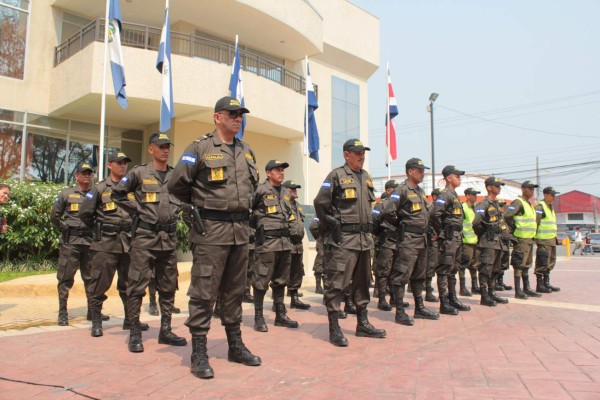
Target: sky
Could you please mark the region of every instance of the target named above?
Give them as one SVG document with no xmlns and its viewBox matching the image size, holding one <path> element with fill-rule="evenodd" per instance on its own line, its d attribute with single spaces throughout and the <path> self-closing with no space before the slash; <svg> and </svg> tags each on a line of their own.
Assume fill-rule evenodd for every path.
<svg viewBox="0 0 600 400">
<path fill-rule="evenodd" d="M 397 133 L 398 159 L 392 162 L 392 174 L 403 174 L 405 161 L 412 157 L 421 157 L 426 165 L 431 166 L 430 115 L 427 111 L 430 93 L 440 94 L 434 105 L 435 166 L 438 174 L 445 165 L 452 164 L 473 174 L 490 174 L 517 181 L 536 180 L 536 157 L 539 161 L 540 187 L 553 186 L 562 193 L 578 190 L 600 196 L 600 26 L 597 22 L 600 11 L 600 1 L 596 0 L 500 0 L 350 0 L 356 5 L 379 18 L 381 33 L 381 67 L 369 78 L 369 169 L 373 177 L 387 176 L 385 139 L 386 67 L 387 61 L 400 114 L 393 120 Z"/>
</svg>

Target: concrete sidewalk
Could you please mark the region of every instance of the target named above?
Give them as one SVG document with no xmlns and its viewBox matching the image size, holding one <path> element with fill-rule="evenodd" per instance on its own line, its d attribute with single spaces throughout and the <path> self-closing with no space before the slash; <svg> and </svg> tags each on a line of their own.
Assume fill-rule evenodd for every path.
<svg viewBox="0 0 600 400">
<path fill-rule="evenodd" d="M 598 261 L 592 257 L 577 257 L 570 259 L 561 259 L 553 276 L 553 284 L 562 287 L 562 292 L 545 295 L 541 299 L 522 301 L 513 299 L 513 292 L 506 293 L 511 303 L 493 308 L 478 306 L 478 298 L 464 299 L 473 309 L 458 316 L 442 316 L 439 321 L 418 320 L 412 328 L 393 323 L 393 313 L 376 310 L 374 301 L 369 306 L 371 323 L 388 331 L 386 340 L 354 337 L 355 319 L 352 315 L 340 323 L 351 345 L 347 348 L 337 348 L 328 343 L 327 317 L 319 295 L 314 294 L 312 274 L 306 276 L 303 299 L 313 305 L 310 311 L 290 310 L 290 317 L 299 321 L 301 328 L 294 330 L 273 326 L 274 314 L 266 311 L 269 333 L 254 332 L 252 305 L 244 305 L 243 334 L 247 346 L 264 361 L 261 367 L 248 367 L 228 362 L 225 334 L 218 320 L 214 320 L 208 343 L 211 364 L 215 371 L 215 379 L 207 381 L 194 378 L 189 371 L 191 347 L 168 347 L 157 343 L 159 320 L 143 312 L 142 317 L 152 328 L 143 334 L 145 353 L 129 353 L 126 346 L 128 333 L 120 329 L 122 311 L 117 295 L 110 296 L 106 309 L 112 316 L 102 338 L 90 338 L 90 323 L 84 321 L 84 303 L 70 310 L 76 317 L 68 328 L 55 327 L 57 296 L 4 296 L 5 284 L 0 284 L 0 372 L 0 377 L 63 388 L 0 380 L 0 398 L 82 399 L 74 391 L 96 399 L 180 399 L 184 398 L 221 399 L 237 398 L 298 399 L 600 399 L 600 299 L 597 295 Z M 184 323 L 187 309 L 185 287 L 177 295 L 177 304 L 184 313 L 173 321 L 175 333 L 190 338 Z M 48 323 L 25 329 L 15 329 L 21 320 L 36 325 L 30 315 L 36 311 L 40 320 Z M 71 302 L 84 297 L 75 295 Z M 183 279 L 186 266 L 181 265 Z"/>
</svg>

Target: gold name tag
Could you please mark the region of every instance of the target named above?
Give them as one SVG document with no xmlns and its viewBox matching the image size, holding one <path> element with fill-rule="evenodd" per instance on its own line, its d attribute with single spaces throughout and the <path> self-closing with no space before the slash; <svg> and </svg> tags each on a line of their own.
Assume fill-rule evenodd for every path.
<svg viewBox="0 0 600 400">
<path fill-rule="evenodd" d="M 490 218 L 490 222 L 494 222 L 497 221 L 497 217 L 495 215 L 491 215 Z"/>
<path fill-rule="evenodd" d="M 77 203 L 71 203 L 70 206 L 70 211 L 78 211 L 79 209 L 79 204 Z"/>
<path fill-rule="evenodd" d="M 69 193 L 68 198 L 77 198 L 77 199 L 81 197 L 79 194 L 70 194 Z"/>
<path fill-rule="evenodd" d="M 277 207 L 275 206 L 268 206 L 267 209 L 267 214 L 273 214 L 277 212 Z"/>
<path fill-rule="evenodd" d="M 454 208 L 453 210 L 453 214 L 456 215 L 460 215 L 461 213 L 461 209 L 459 208 Z"/>
<path fill-rule="evenodd" d="M 345 198 L 348 199 L 355 199 L 356 197 L 356 192 L 354 188 L 346 188 L 345 191 Z"/>
<path fill-rule="evenodd" d="M 146 202 L 157 202 L 157 193 L 153 192 L 150 192 L 146 193 Z"/>
<path fill-rule="evenodd" d="M 216 168 L 211 168 L 211 180 L 214 181 L 222 181 L 224 178 L 223 167 L 218 167 Z"/>
<path fill-rule="evenodd" d="M 134 200 L 136 200 L 135 196 L 133 192 L 129 192 L 128 194 L 127 192 L 127 198 L 130 200 L 136 201 Z"/>
<path fill-rule="evenodd" d="M 205 154 L 205 159 L 208 160 L 217 160 L 222 159 L 225 157 L 221 154 L 207 154 L 206 156 Z"/>
<path fill-rule="evenodd" d="M 354 183 L 354 180 L 351 178 L 345 178 L 347 179 L 342 178 L 341 180 L 340 178 L 340 183 L 343 184 L 350 184 Z"/>
<path fill-rule="evenodd" d="M 266 200 L 274 200 L 276 199 L 276 195 L 272 194 L 266 194 L 265 197 Z"/>
<path fill-rule="evenodd" d="M 420 203 L 412 203 L 412 211 L 420 211 L 421 209 L 421 207 Z"/>
<path fill-rule="evenodd" d="M 146 178 L 144 179 L 143 180 L 143 184 L 158 184 L 158 181 L 155 179 L 150 179 Z"/>
<path fill-rule="evenodd" d="M 255 161 L 253 156 L 249 153 L 245 153 L 245 157 L 250 160 L 253 161 Z"/>
<path fill-rule="evenodd" d="M 111 192 L 103 192 L 102 194 L 102 198 L 109 197 L 111 196 Z"/>
<path fill-rule="evenodd" d="M 111 211 L 116 209 L 116 207 L 115 202 L 107 202 L 105 206 L 106 206 L 106 211 Z"/>
</svg>

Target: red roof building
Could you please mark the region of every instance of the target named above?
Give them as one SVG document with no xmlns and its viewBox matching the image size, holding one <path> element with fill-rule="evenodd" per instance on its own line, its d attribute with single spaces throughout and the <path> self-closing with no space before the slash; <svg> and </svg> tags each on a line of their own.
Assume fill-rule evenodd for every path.
<svg viewBox="0 0 600 400">
<path fill-rule="evenodd" d="M 560 228 L 574 229 L 578 226 L 585 228 L 591 228 L 598 231 L 599 218 L 600 214 L 600 198 L 580 191 L 575 190 L 556 196 L 554 204 L 556 212 L 557 222 Z"/>
</svg>

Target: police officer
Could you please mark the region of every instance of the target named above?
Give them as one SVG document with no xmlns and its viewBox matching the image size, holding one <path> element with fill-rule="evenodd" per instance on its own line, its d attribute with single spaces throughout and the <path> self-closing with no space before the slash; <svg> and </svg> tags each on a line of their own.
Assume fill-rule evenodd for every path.
<svg viewBox="0 0 600 400">
<path fill-rule="evenodd" d="M 446 185 L 438 198 L 434 203 L 430 215 L 430 223 L 438 236 L 440 243 L 439 263 L 436 269 L 438 289 L 440 293 L 440 314 L 458 315 L 459 311 L 469 311 L 471 307 L 459 301 L 456 292 L 456 275 L 461 258 L 462 232 L 464 216 L 461 202 L 455 190 L 461 183 L 461 177 L 466 172 L 457 169 L 454 165 L 449 165 L 443 168 L 442 172 Z"/>
<path fill-rule="evenodd" d="M 291 328 L 298 328 L 298 323 L 288 317 L 284 302 L 284 296 L 285 286 L 290 278 L 291 257 L 290 226 L 294 214 L 289 199 L 289 192 L 282 184 L 284 180 L 284 169 L 290 167 L 288 163 L 275 160 L 270 160 L 265 167 L 267 179 L 259 184 L 254 194 L 252 207 L 254 214 L 254 223 L 256 227 L 256 248 L 257 260 L 256 267 L 253 272 L 252 285 L 254 289 L 255 307 L 255 321 L 254 330 L 261 332 L 268 332 L 263 313 L 263 304 L 265 294 L 271 284 L 276 315 L 275 326 L 281 326 Z"/>
<path fill-rule="evenodd" d="M 333 345 L 344 347 L 348 345 L 348 341 L 343 334 L 339 325 L 340 304 L 345 290 L 349 289 L 350 297 L 356 305 L 357 319 L 356 335 L 360 337 L 382 338 L 386 336 L 385 330 L 375 328 L 368 320 L 367 306 L 370 300 L 369 285 L 370 277 L 371 251 L 374 247 L 373 237 L 369 234 L 372 230 L 372 215 L 371 204 L 375 199 L 373 183 L 369 173 L 362 168 L 365 160 L 365 151 L 370 150 L 359 139 L 350 139 L 343 144 L 344 165 L 334 169 L 328 174 L 314 200 L 315 212 L 319 219 L 320 229 L 326 236 L 325 242 L 326 246 L 326 287 L 324 298 L 329 320 L 329 340 Z"/>
<path fill-rule="evenodd" d="M 302 310 L 310 309 L 310 305 L 299 300 L 298 290 L 302 285 L 302 280 L 304 275 L 303 254 L 304 222 L 304 212 L 301 206 L 296 200 L 298 197 L 297 189 L 301 189 L 301 186 L 289 180 L 282 183 L 282 186 L 289 190 L 288 200 L 291 206 L 290 225 L 291 256 L 290 273 L 290 278 L 288 284 L 288 292 L 291 298 L 290 308 L 304 309 Z"/>
<path fill-rule="evenodd" d="M 505 213 L 504 218 L 512 232 L 516 242 L 513 248 L 511 259 L 511 264 L 514 270 L 515 290 L 515 297 L 519 299 L 526 299 L 530 296 L 540 298 L 541 294 L 534 291 L 530 288 L 529 273 L 529 269 L 533 262 L 533 239 L 537 232 L 536 214 L 530 201 L 533 196 L 533 190 L 539 186 L 528 180 L 522 183 L 521 188 L 523 194 L 513 201 Z M 523 282 L 523 288 L 521 291 L 521 278 Z"/>
<path fill-rule="evenodd" d="M 323 267 L 324 259 L 324 244 L 319 231 L 318 227 L 319 223 L 319 219 L 315 216 L 309 225 L 309 229 L 316 242 L 316 251 L 317 253 L 313 265 L 313 270 L 316 282 L 315 293 L 319 294 L 323 294 L 322 280 L 324 271 Z"/>
<path fill-rule="evenodd" d="M 479 266 L 479 251 L 477 246 L 478 238 L 473 229 L 473 221 L 475 217 L 475 212 L 474 208 L 477 197 L 480 192 L 472 188 L 467 188 L 464 192 L 466 201 L 462 203 L 463 213 L 464 216 L 463 225 L 461 264 L 459 270 L 460 295 L 470 297 L 474 294 L 480 294 L 478 283 L 477 271 Z M 469 270 L 471 278 L 471 287 L 472 293 L 466 288 L 466 270 Z"/>
<path fill-rule="evenodd" d="M 246 143 L 235 137 L 241 127 L 244 114 L 250 112 L 234 97 L 223 97 L 216 102 L 213 117 L 215 129 L 187 147 L 176 167 L 169 188 L 170 192 L 182 202 L 193 205 L 190 237 L 193 260 L 189 292 L 189 316 L 185 323 L 192 335 L 191 372 L 197 377 L 205 379 L 214 377 L 214 372 L 208 361 L 207 348 L 207 336 L 210 326 L 213 306 L 218 295 L 222 301 L 221 322 L 225 327 L 229 349 L 228 360 L 250 366 L 261 365 L 261 359 L 250 352 L 243 343 L 240 326 L 242 318 L 242 300 L 246 284 L 249 249 L 249 221 L 250 199 L 258 181 L 255 156 L 252 150 Z"/>
<path fill-rule="evenodd" d="M 396 309 L 395 321 L 400 324 L 410 326 L 414 325 L 414 320 L 405 313 L 403 301 L 406 284 L 410 282 L 415 303 L 414 318 L 435 320 L 439 319 L 439 314 L 426 308 L 423 303 L 422 293 L 426 277 L 427 259 L 427 232 L 429 221 L 429 212 L 425 192 L 418 186 L 423 180 L 425 167 L 421 159 L 412 158 L 407 161 L 405 166 L 407 178 L 404 182 L 400 184 L 390 196 L 390 201 L 383 210 L 383 218 L 387 219 L 398 227 L 399 234 L 396 259 L 395 258 L 391 274 L 391 284 L 395 293 Z"/>
<path fill-rule="evenodd" d="M 497 277 L 495 289 L 498 291 L 512 290 L 512 286 L 505 285 L 503 277 L 504 277 L 504 272 L 508 270 L 510 266 L 510 238 L 511 236 L 507 225 L 504 219 L 504 215 L 506 206 L 506 202 L 502 199 L 498 199 L 499 210 L 501 215 L 500 220 L 501 237 L 502 251 L 501 266 L 501 270 Z"/>
<path fill-rule="evenodd" d="M 76 167 L 75 175 L 76 185 L 59 192 L 51 211 L 51 223 L 61 231 L 58 266 L 57 270 L 59 306 L 58 325 L 67 327 L 68 321 L 67 302 L 70 290 L 74 283 L 74 279 L 77 269 L 79 268 L 88 299 L 88 312 L 87 319 L 91 321 L 91 313 L 89 307 L 89 290 L 91 277 L 90 272 L 91 267 L 90 248 L 92 232 L 79 217 L 79 211 L 84 198 L 90 189 L 93 176 L 93 169 L 89 163 L 83 162 Z"/>
<path fill-rule="evenodd" d="M 103 336 L 101 314 L 102 304 L 107 298 L 106 293 L 111 287 L 115 273 L 118 273 L 117 288 L 124 307 L 124 315 L 123 330 L 130 330 L 127 307 L 127 278 L 130 260 L 129 256 L 131 224 L 131 218 L 129 214 L 115 203 L 111 198 L 112 190 L 126 174 L 128 163 L 132 161 L 123 151 L 115 150 L 109 153 L 107 167 L 110 172 L 107 178 L 92 187 L 83 200 L 79 213 L 81 219 L 92 231 L 94 236 L 90 248 L 92 252 L 91 264 L 90 293 L 90 306 L 92 317 L 91 337 Z M 148 330 L 148 324 L 140 324 L 141 330 Z"/>
<path fill-rule="evenodd" d="M 427 259 L 426 282 L 426 292 L 425 301 L 437 303 L 439 300 L 433 293 L 432 281 L 439 262 L 439 237 L 430 223 L 428 228 L 427 247 Z M 433 205 L 440 195 L 442 191 L 438 188 L 434 188 L 431 193 L 432 202 L 429 207 Z"/>
<path fill-rule="evenodd" d="M 543 190 L 544 199 L 535 206 L 536 219 L 538 226 L 535 238 L 535 242 L 537 246 L 536 255 L 535 272 L 537 280 L 537 292 L 546 293 L 550 293 L 560 291 L 559 287 L 552 286 L 550 283 L 550 274 L 556 263 L 557 228 L 555 211 L 552 204 L 557 193 L 553 187 L 546 187 Z"/>
<path fill-rule="evenodd" d="M 130 255 L 131 262 L 128 274 L 127 289 L 127 302 L 128 316 L 131 326 L 128 347 L 130 352 L 144 352 L 139 318 L 142 300 L 147 286 L 154 273 L 157 283 L 161 313 L 161 325 L 158 339 L 158 343 L 184 347 L 187 343 L 185 338 L 175 335 L 171 328 L 171 320 L 178 275 L 176 253 L 176 228 L 182 202 L 168 193 L 167 186 L 172 177 L 173 169 L 167 163 L 171 147 L 171 140 L 166 133 L 156 132 L 150 135 L 148 150 L 152 157 L 151 162 L 134 167 L 112 190 L 110 197 L 132 217 L 132 235 Z"/>
<path fill-rule="evenodd" d="M 501 217 L 497 197 L 501 190 L 501 186 L 506 185 L 498 178 L 491 176 L 485 180 L 487 195 L 475 208 L 475 217 L 473 221 L 473 228 L 475 232 L 479 237 L 478 246 L 480 250 L 480 257 L 479 280 L 481 295 L 480 305 L 495 306 L 499 303 L 506 304 L 508 300 L 496 295 L 495 290 L 496 277 L 501 272 L 501 266 L 502 250 L 500 221 Z"/>
</svg>

